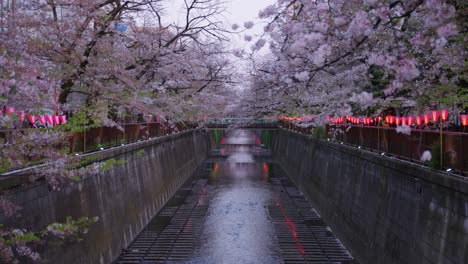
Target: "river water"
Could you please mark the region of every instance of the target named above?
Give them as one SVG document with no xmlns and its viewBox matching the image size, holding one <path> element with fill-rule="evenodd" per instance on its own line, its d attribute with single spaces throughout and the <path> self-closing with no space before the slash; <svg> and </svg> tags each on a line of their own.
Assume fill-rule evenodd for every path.
<svg viewBox="0 0 468 264">
<path fill-rule="evenodd" d="M 196 174 L 194 178 L 184 185 L 125 252 L 121 256 L 115 263 L 260 263 L 356 263 L 316 212 L 268 155 L 270 151 L 263 146 L 257 131 L 241 130 L 233 130 L 224 135 L 216 155 L 206 161 Z"/>
</svg>

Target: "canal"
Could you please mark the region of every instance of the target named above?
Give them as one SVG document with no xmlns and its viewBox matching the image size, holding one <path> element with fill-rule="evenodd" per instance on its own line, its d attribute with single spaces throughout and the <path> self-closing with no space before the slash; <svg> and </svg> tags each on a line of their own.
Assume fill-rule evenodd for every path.
<svg viewBox="0 0 468 264">
<path fill-rule="evenodd" d="M 184 184 L 130 245 L 114 263 L 129 263 L 357 263 L 336 237 L 317 212 L 308 202 L 289 179 L 284 172 L 275 162 L 268 147 L 263 144 L 269 138 L 252 130 L 233 130 L 216 135 L 220 144 L 212 151 L 212 155 L 199 167 L 193 177 Z"/>
</svg>

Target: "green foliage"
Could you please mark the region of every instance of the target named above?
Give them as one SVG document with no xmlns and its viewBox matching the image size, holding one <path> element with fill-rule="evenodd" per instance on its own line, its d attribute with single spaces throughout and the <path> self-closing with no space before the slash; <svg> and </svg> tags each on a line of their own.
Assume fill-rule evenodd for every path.
<svg viewBox="0 0 468 264">
<path fill-rule="evenodd" d="M 312 135 L 314 139 L 325 139 L 326 137 L 326 132 L 324 127 L 317 127 L 313 129 L 313 133 Z"/>
<path fill-rule="evenodd" d="M 69 215 L 64 223 L 60 223 L 56 222 L 48 225 L 46 229 L 40 232 L 41 237 L 50 236 L 63 240 L 80 241 L 82 240 L 82 236 L 87 233 L 91 225 L 97 222 L 100 219 L 97 217 L 90 218 L 86 217 L 81 217 L 75 220 Z"/>
<path fill-rule="evenodd" d="M 2 157 L 0 165 L 0 174 L 7 172 L 11 169 L 11 166 L 7 158 L 6 157 Z"/>
<path fill-rule="evenodd" d="M 93 109 L 85 109 L 81 111 L 76 113 L 75 113 L 69 117 L 66 124 L 54 127 L 54 129 L 61 131 L 73 133 L 78 133 L 83 132 L 91 128 L 98 127 L 102 125 L 102 121 L 95 116 L 88 114 L 93 112 Z"/>
<path fill-rule="evenodd" d="M 383 67 L 373 65 L 369 68 L 368 72 L 370 77 L 369 80 L 371 84 L 371 86 L 369 90 L 369 92 L 383 91 L 390 84 L 390 80 L 389 76 L 386 76 L 386 73 Z"/>
<path fill-rule="evenodd" d="M 34 232 L 21 229 L 6 228 L 0 224 L 0 261 L 3 263 L 19 263 L 19 258 L 27 255 L 15 254 L 15 251 L 17 254 L 20 247 L 22 252 L 29 252 L 27 256 L 33 261 L 28 263 L 35 263 L 40 260 L 39 252 L 37 252 L 40 246 L 49 241 L 48 245 L 62 245 L 64 241 L 76 242 L 81 241 L 83 236 L 88 233 L 90 226 L 98 221 L 98 217 L 89 218 L 87 217 L 81 217 L 75 220 L 71 217 L 67 217 L 65 223 L 58 223 L 58 222 L 48 225 L 46 228 L 39 232 Z"/>
<path fill-rule="evenodd" d="M 136 151 L 136 153 L 135 153 L 137 157 L 138 157 L 144 154 L 145 152 L 145 150 L 143 149 L 139 149 L 141 150 Z"/>
<path fill-rule="evenodd" d="M 79 176 L 74 176 L 70 178 L 73 182 L 79 182 L 83 179 Z"/>
<path fill-rule="evenodd" d="M 271 147 L 272 145 L 272 138 L 271 131 L 267 130 L 262 130 L 261 133 L 261 142 L 266 146 Z"/>
<path fill-rule="evenodd" d="M 37 241 L 38 241 L 41 239 L 32 232 L 28 232 L 30 233 L 27 233 L 15 236 L 12 238 L 5 241 L 8 245 L 12 245 L 18 243 L 27 243 Z"/>
<path fill-rule="evenodd" d="M 216 145 L 220 144 L 221 138 L 222 140 L 222 135 L 223 135 L 221 130 L 214 130 L 212 133 L 213 139 L 214 137 L 214 142 Z"/>
<path fill-rule="evenodd" d="M 112 158 L 103 162 L 103 164 L 99 167 L 99 171 L 102 172 L 107 171 L 107 170 L 115 168 L 117 166 L 125 164 L 125 160 L 123 159 L 118 159 Z"/>
<path fill-rule="evenodd" d="M 440 158 L 441 157 L 440 154 L 441 148 L 440 141 L 436 141 L 438 142 L 434 142 L 431 146 L 431 152 L 432 158 L 429 164 L 430 167 L 436 169 L 441 169 Z"/>
</svg>

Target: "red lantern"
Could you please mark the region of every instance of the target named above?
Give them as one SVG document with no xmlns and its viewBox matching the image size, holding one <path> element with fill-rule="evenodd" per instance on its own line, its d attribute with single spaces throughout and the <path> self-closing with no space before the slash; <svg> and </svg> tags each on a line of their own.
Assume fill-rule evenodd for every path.
<svg viewBox="0 0 468 264">
<path fill-rule="evenodd" d="M 396 119 L 395 116 L 390 116 L 390 124 L 394 124 L 396 120 L 394 119 Z"/>
<path fill-rule="evenodd" d="M 53 122 L 55 125 L 59 125 L 60 123 L 60 117 L 58 116 L 53 116 Z"/>
<path fill-rule="evenodd" d="M 438 121 L 439 113 L 438 111 L 432 111 L 431 113 L 433 122 L 437 122 Z"/>
<path fill-rule="evenodd" d="M 43 116 L 38 116 L 38 118 L 39 122 L 43 125 L 47 124 L 46 123 L 45 115 Z"/>
<path fill-rule="evenodd" d="M 468 115 L 466 114 L 462 115 L 460 115 L 460 119 L 463 126 L 467 126 L 468 124 Z"/>
<path fill-rule="evenodd" d="M 396 124 L 398 127 L 401 123 L 402 122 L 402 118 L 400 117 L 396 117 Z"/>
<path fill-rule="evenodd" d="M 421 126 L 422 122 L 422 118 L 419 116 L 417 116 L 415 117 L 416 123 L 418 126 Z"/>
<path fill-rule="evenodd" d="M 50 115 L 44 115 L 44 118 L 48 124 L 53 125 L 53 117 Z"/>
<path fill-rule="evenodd" d="M 26 115 L 24 111 L 20 111 L 19 114 L 19 120 L 22 124 L 24 122 L 25 118 Z"/>
<path fill-rule="evenodd" d="M 441 113 L 441 117 L 442 121 L 443 121 L 445 122 L 448 118 L 449 111 L 446 109 L 444 110 L 442 110 Z"/>
<path fill-rule="evenodd" d="M 28 116 L 30 123 L 34 125 L 36 121 L 36 117 L 33 115 L 29 114 Z"/>
<path fill-rule="evenodd" d="M 15 108 L 11 107 L 6 107 L 6 112 L 9 117 L 12 113 L 16 112 L 15 111 Z"/>
<path fill-rule="evenodd" d="M 430 117 L 429 114 L 424 114 L 422 117 L 424 121 L 425 125 L 428 125 L 430 121 Z"/>
<path fill-rule="evenodd" d="M 402 117 L 401 122 L 402 120 L 402 125 L 406 125 L 407 123 L 407 117 Z"/>
<path fill-rule="evenodd" d="M 407 124 L 410 126 L 413 124 L 415 117 L 407 117 Z"/>
</svg>

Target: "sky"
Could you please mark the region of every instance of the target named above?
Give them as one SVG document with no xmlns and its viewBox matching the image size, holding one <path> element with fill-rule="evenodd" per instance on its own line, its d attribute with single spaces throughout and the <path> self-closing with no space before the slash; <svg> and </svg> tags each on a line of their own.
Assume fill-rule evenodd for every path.
<svg viewBox="0 0 468 264">
<path fill-rule="evenodd" d="M 254 43 L 255 39 L 250 43 L 246 43 L 243 39 L 245 34 L 254 36 L 259 35 L 263 32 L 263 28 L 266 24 L 266 22 L 259 19 L 258 16 L 259 11 L 276 2 L 276 0 L 226 0 L 226 11 L 224 15 L 225 19 L 226 27 L 230 29 L 232 24 L 237 24 L 241 26 L 247 21 L 252 21 L 256 24 L 252 29 L 246 31 L 239 35 L 235 35 L 231 36 L 231 41 L 233 46 L 239 48 L 245 48 Z M 170 20 L 177 22 L 183 11 L 184 4 L 183 0 L 171 0 L 166 2 L 166 11 Z"/>
<path fill-rule="evenodd" d="M 241 27 L 238 29 L 242 31 L 244 22 L 250 21 L 254 22 L 254 27 L 250 29 L 243 31 L 239 34 L 230 34 L 230 50 L 244 50 L 246 54 L 250 54 L 251 48 L 263 33 L 263 27 L 267 24 L 267 20 L 262 20 L 258 18 L 259 12 L 270 5 L 274 4 L 278 0 L 224 0 L 226 12 L 223 15 L 226 29 L 232 30 L 232 25 L 237 24 Z M 172 21 L 179 25 L 184 23 L 184 11 L 185 7 L 184 0 L 171 0 L 165 2 L 166 21 Z M 250 69 L 250 65 L 248 61 L 236 58 L 234 55 L 231 55 L 231 59 L 236 66 L 238 74 L 248 74 Z M 268 45 L 265 45 L 261 50 L 256 53 L 258 55 L 263 55 L 269 52 Z M 245 90 L 245 82 L 232 86 L 241 91 Z M 252 41 L 248 42 L 244 40 L 244 35 L 249 35 L 253 37 Z M 179 21 L 182 23 L 177 23 Z"/>
</svg>

